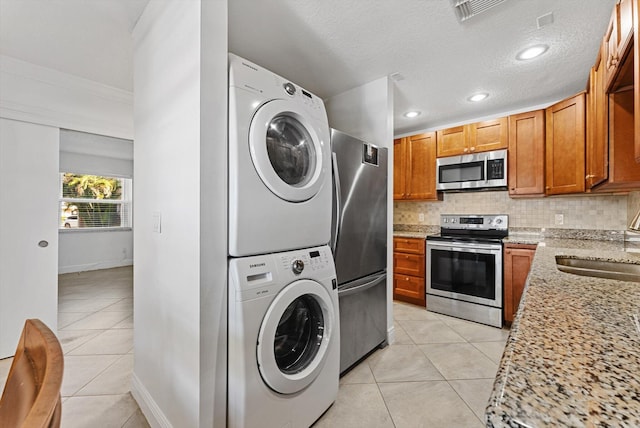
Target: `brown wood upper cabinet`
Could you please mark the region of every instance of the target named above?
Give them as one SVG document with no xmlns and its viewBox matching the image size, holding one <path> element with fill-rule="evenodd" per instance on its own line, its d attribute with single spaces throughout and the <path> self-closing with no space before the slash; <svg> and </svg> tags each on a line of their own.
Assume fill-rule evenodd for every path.
<svg viewBox="0 0 640 428">
<path fill-rule="evenodd" d="M 436 190 L 435 172 L 436 150 L 436 136 L 435 131 L 394 140 L 394 200 L 437 200 L 439 196 Z"/>
<path fill-rule="evenodd" d="M 545 189 L 547 195 L 581 193 L 585 191 L 585 92 L 549 107 L 545 110 L 546 118 L 546 143 L 545 148 L 546 184 Z"/>
<path fill-rule="evenodd" d="M 627 50 L 631 48 L 631 42 L 633 39 L 634 28 L 633 13 L 633 2 L 638 0 L 619 0 L 614 7 L 612 14 L 604 39 L 604 55 L 601 59 L 604 61 L 605 79 L 605 83 L 607 90 L 611 87 L 622 63 L 622 59 L 626 56 Z"/>
<path fill-rule="evenodd" d="M 445 129 L 437 131 L 437 157 L 443 157 L 467 154 L 507 148 L 508 144 L 508 118 L 505 117 L 497 119 L 474 123 Z"/>
<path fill-rule="evenodd" d="M 630 48 L 636 49 L 634 39 L 629 35 L 633 29 L 631 14 L 635 7 L 630 0 L 623 0 L 616 4 L 610 25 L 603 42 L 599 56 L 590 74 L 589 87 L 587 102 L 587 121 L 586 186 L 592 192 L 628 191 L 640 189 L 640 166 L 635 162 L 636 152 L 636 103 L 637 89 L 640 84 L 638 76 L 634 71 L 636 66 L 634 51 Z M 607 52 L 614 50 L 617 54 L 615 67 L 617 71 L 613 74 L 605 72 L 610 65 L 606 62 Z M 611 42 L 611 38 L 618 39 L 618 44 Z M 612 80 L 606 81 L 604 76 L 609 76 Z M 611 28 L 620 30 L 611 33 Z"/>
<path fill-rule="evenodd" d="M 530 112 L 509 116 L 509 135 L 508 168 L 509 195 L 513 197 L 526 196 L 540 196 L 545 194 L 544 180 L 545 150 L 545 114 L 544 109 Z"/>
<path fill-rule="evenodd" d="M 595 64 L 590 71 L 589 84 L 589 91 L 587 95 L 587 117 L 586 152 L 586 188 L 590 189 L 608 179 L 608 114 L 607 99 L 604 80 L 605 76 L 605 44 L 603 43 Z"/>
</svg>

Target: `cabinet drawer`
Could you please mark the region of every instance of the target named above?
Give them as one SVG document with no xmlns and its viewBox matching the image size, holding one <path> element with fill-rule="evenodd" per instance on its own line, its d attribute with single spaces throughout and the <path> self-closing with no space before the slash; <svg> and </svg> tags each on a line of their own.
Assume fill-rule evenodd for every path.
<svg viewBox="0 0 640 428">
<path fill-rule="evenodd" d="M 417 238 L 394 238 L 393 243 L 393 251 L 407 253 L 425 255 L 425 239 Z"/>
<path fill-rule="evenodd" d="M 393 281 L 393 293 L 395 299 L 406 301 L 424 306 L 425 298 L 425 279 L 418 277 L 396 274 L 395 273 Z"/>
<path fill-rule="evenodd" d="M 425 259 L 424 255 L 409 254 L 401 253 L 394 253 L 394 273 L 422 277 L 424 277 L 425 267 Z"/>
</svg>

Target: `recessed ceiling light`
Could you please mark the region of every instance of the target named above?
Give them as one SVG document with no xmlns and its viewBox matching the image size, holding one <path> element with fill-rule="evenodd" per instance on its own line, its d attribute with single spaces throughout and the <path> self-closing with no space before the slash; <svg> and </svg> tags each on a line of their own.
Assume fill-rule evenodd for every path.
<svg viewBox="0 0 640 428">
<path fill-rule="evenodd" d="M 540 45 L 536 45 L 525 49 L 516 55 L 516 59 L 521 60 L 529 60 L 541 55 L 548 50 L 549 46 L 542 44 Z"/>
<path fill-rule="evenodd" d="M 419 111 L 409 111 L 405 113 L 404 116 L 408 118 L 414 118 L 420 115 L 422 113 Z"/>
<path fill-rule="evenodd" d="M 472 102 L 476 102 L 481 101 L 487 98 L 490 95 L 487 93 L 477 93 L 468 98 L 468 100 Z"/>
</svg>

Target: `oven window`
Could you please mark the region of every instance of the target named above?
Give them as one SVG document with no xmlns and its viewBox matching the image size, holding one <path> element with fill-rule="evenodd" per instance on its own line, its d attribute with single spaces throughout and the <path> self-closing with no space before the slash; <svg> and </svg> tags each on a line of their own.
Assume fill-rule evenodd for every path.
<svg viewBox="0 0 640 428">
<path fill-rule="evenodd" d="M 449 183 L 473 181 L 480 181 L 484 180 L 484 161 L 477 161 L 475 162 L 471 162 L 459 164 L 445 165 L 441 165 L 439 168 L 439 183 Z"/>
<path fill-rule="evenodd" d="M 439 290 L 494 300 L 496 296 L 496 287 L 495 254 L 460 252 L 432 249 L 430 253 L 432 259 L 431 266 L 431 288 Z"/>
</svg>

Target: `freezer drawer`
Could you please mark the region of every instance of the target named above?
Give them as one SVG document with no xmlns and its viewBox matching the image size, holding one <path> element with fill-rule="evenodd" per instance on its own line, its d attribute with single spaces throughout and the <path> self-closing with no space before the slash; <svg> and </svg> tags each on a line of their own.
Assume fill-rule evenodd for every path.
<svg viewBox="0 0 640 428">
<path fill-rule="evenodd" d="M 387 340 L 387 300 L 386 271 L 360 279 L 348 284 L 339 291 L 340 335 L 340 373 L 344 372 L 369 353 L 380 345 L 386 346 Z"/>
</svg>

